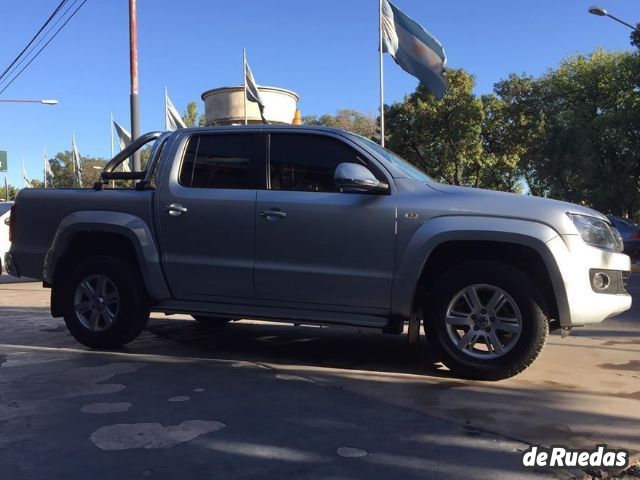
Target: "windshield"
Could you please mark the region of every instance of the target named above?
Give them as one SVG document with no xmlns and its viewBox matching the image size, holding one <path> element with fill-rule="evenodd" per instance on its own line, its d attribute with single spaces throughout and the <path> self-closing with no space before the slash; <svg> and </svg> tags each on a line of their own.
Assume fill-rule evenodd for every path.
<svg viewBox="0 0 640 480">
<path fill-rule="evenodd" d="M 399 156 L 387 149 L 382 147 L 378 144 L 364 137 L 357 135 L 353 135 L 353 139 L 357 142 L 375 151 L 394 166 L 398 170 L 408 177 L 421 182 L 430 183 L 434 181 L 428 175 L 413 165 Z"/>
</svg>

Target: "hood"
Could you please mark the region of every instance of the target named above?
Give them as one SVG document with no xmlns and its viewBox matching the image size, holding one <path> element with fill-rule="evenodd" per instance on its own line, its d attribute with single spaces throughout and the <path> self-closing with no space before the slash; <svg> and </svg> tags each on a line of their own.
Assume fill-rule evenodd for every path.
<svg viewBox="0 0 640 480">
<path fill-rule="evenodd" d="M 534 221 L 548 225 L 561 234 L 576 234 L 575 226 L 566 213 L 574 213 L 599 218 L 609 223 L 607 217 L 595 210 L 567 202 L 526 195 L 441 184 L 430 184 L 431 187 L 441 193 L 437 203 L 451 213 L 462 215 L 478 215 L 501 216 Z"/>
</svg>

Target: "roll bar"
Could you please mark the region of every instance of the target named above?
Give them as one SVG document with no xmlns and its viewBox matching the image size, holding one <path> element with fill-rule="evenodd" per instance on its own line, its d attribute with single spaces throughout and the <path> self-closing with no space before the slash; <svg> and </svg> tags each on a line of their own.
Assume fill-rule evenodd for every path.
<svg viewBox="0 0 640 480">
<path fill-rule="evenodd" d="M 157 161 L 156 156 L 156 148 L 154 147 L 148 164 L 146 170 L 137 172 L 131 171 L 132 172 L 116 171 L 114 170 L 146 144 L 152 141 L 157 140 L 161 137 L 170 135 L 170 132 L 153 131 L 140 136 L 117 154 L 106 164 L 100 176 L 100 178 L 94 185 L 94 189 L 98 190 L 102 190 L 103 186 L 111 180 L 143 180 L 145 184 L 144 188 L 149 179 L 147 177 L 153 170 Z"/>
</svg>

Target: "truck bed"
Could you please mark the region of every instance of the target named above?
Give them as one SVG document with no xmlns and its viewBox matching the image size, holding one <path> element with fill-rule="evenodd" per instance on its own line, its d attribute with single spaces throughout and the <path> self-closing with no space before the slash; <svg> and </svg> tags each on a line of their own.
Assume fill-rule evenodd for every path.
<svg viewBox="0 0 640 480">
<path fill-rule="evenodd" d="M 20 275 L 42 280 L 44 260 L 48 250 L 52 244 L 58 227 L 65 217 L 77 211 L 103 211 L 128 213 L 137 216 L 150 225 L 153 218 L 153 190 L 137 191 L 133 189 L 106 189 L 98 191 L 93 189 L 34 189 L 28 188 L 20 191 L 16 200 L 16 208 L 14 212 L 13 242 L 10 250 L 18 265 Z"/>
</svg>

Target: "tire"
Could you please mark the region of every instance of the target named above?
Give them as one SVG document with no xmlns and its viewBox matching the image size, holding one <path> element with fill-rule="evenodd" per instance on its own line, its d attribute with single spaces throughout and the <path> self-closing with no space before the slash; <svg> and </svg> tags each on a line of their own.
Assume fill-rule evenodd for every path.
<svg viewBox="0 0 640 480">
<path fill-rule="evenodd" d="M 200 323 L 204 325 L 212 325 L 210 326 L 218 325 L 218 326 L 227 324 L 234 319 L 223 317 L 212 316 L 202 315 L 191 315 L 193 319 Z"/>
<path fill-rule="evenodd" d="M 542 295 L 531 280 L 521 271 L 503 263 L 491 261 L 474 261 L 459 265 L 446 272 L 434 282 L 434 287 L 424 296 L 424 328 L 429 346 L 440 360 L 458 376 L 469 379 L 488 380 L 499 380 L 514 376 L 526 369 L 535 360 L 542 350 L 549 332 L 549 324 Z M 496 301 L 498 308 L 493 308 L 492 300 Z"/>
<path fill-rule="evenodd" d="M 83 345 L 93 348 L 114 348 L 119 347 L 135 339 L 146 326 L 150 312 L 149 299 L 143 286 L 142 279 L 137 269 L 124 259 L 114 256 L 100 255 L 82 260 L 65 279 L 61 293 L 65 324 L 75 339 Z"/>
</svg>

